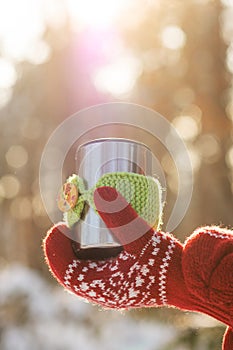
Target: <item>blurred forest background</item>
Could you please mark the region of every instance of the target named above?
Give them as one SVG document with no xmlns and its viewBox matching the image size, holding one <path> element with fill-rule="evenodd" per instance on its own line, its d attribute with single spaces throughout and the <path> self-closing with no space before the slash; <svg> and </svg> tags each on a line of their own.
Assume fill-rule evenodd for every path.
<svg viewBox="0 0 233 350">
<path fill-rule="evenodd" d="M 85 107 L 104 102 L 121 101 L 137 103 L 158 111 L 172 123 L 186 143 L 192 162 L 194 173 L 194 189 L 191 204 L 185 217 L 173 233 L 183 241 L 197 226 L 213 223 L 233 227 L 233 85 L 233 0 L 118 0 L 84 0 L 0 0 L 0 127 L 1 132 L 0 197 L 1 236 L 0 255 L 0 349 L 5 350 L 25 350 L 29 349 L 62 350 L 84 349 L 129 350 L 186 350 L 219 349 L 224 328 L 222 324 L 208 317 L 174 310 L 157 309 L 134 311 L 123 314 L 110 311 L 104 311 L 83 302 L 63 291 L 52 278 L 44 262 L 41 243 L 48 228 L 52 225 L 42 203 L 38 180 L 40 160 L 46 141 L 57 126 L 72 114 Z M 177 195 L 177 174 L 172 160 L 165 150 L 158 151 L 152 140 L 150 146 L 160 161 L 167 179 L 167 203 L 164 222 L 168 217 Z M 106 130 L 100 131 L 99 135 L 106 135 Z"/>
</svg>

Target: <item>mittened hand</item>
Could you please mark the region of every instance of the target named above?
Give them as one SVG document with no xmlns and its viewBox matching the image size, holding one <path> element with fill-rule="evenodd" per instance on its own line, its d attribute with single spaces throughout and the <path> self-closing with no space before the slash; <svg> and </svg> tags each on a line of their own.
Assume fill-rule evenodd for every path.
<svg viewBox="0 0 233 350">
<path fill-rule="evenodd" d="M 200 228 L 190 236 L 183 247 L 172 235 L 154 231 L 145 222 L 115 189 L 108 187 L 101 187 L 95 190 L 94 198 L 95 204 L 100 216 L 122 245 L 122 250 L 116 257 L 105 260 L 79 260 L 73 249 L 74 244 L 69 237 L 69 229 L 63 224 L 58 224 L 49 231 L 44 241 L 44 248 L 47 262 L 54 276 L 65 288 L 81 297 L 105 307 L 119 309 L 166 305 L 172 305 L 182 309 L 203 312 L 225 323 L 229 326 L 224 338 L 223 350 L 233 350 L 233 235 L 231 231 L 215 227 Z"/>
<path fill-rule="evenodd" d="M 109 308 L 126 309 L 124 308 L 163 305 L 169 303 L 177 303 L 180 307 L 185 306 L 183 301 L 186 289 L 183 281 L 181 264 L 182 246 L 174 237 L 160 232 L 156 232 L 148 226 L 146 222 L 137 216 L 136 212 L 114 188 L 102 187 L 96 190 L 94 196 L 95 204 L 101 217 L 122 245 L 123 249 L 117 257 L 106 260 L 81 260 L 77 258 L 72 247 L 71 241 L 68 237 L 68 228 L 61 224 L 56 225 L 49 231 L 44 243 L 45 254 L 52 273 L 63 286 L 76 294 L 92 302 L 97 303 Z"/>
</svg>

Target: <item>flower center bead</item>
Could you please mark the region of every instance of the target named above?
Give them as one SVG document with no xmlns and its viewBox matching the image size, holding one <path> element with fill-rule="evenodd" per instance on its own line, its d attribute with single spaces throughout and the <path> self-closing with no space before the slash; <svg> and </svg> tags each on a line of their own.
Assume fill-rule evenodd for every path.
<svg viewBox="0 0 233 350">
<path fill-rule="evenodd" d="M 62 212 L 66 212 L 75 207 L 76 204 L 78 200 L 78 190 L 74 183 L 66 182 L 62 187 L 58 195 L 57 204 L 58 202 L 58 207 Z"/>
</svg>

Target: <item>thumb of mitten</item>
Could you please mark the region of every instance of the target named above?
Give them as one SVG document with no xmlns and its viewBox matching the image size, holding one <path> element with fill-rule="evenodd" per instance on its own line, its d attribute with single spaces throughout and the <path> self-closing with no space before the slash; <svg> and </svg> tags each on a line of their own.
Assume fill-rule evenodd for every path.
<svg viewBox="0 0 233 350">
<path fill-rule="evenodd" d="M 115 189 L 111 187 L 107 186 L 102 186 L 104 187 L 97 188 L 94 193 L 94 201 L 98 212 L 100 216 L 111 231 L 115 238 L 119 241 L 122 246 L 124 246 L 124 250 L 134 254 L 135 250 L 139 251 L 143 249 L 146 244 L 148 243 L 149 237 L 153 235 L 154 231 L 137 213 L 132 207 L 119 192 Z"/>
</svg>

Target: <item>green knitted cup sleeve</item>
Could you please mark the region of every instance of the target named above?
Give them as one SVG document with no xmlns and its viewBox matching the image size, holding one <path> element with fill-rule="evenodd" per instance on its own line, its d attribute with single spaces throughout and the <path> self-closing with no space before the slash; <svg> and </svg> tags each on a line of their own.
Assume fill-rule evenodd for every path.
<svg viewBox="0 0 233 350">
<path fill-rule="evenodd" d="M 64 220 L 69 227 L 71 227 L 80 220 L 85 205 L 91 206 L 96 212 L 98 215 L 94 202 L 94 192 L 98 187 L 109 186 L 117 189 L 125 199 L 129 202 L 139 215 L 141 217 L 152 227 L 156 229 L 160 229 L 162 222 L 162 213 L 163 209 L 162 196 L 162 188 L 160 182 L 156 179 L 152 177 L 133 173 L 118 172 L 104 174 L 98 181 L 95 186 L 88 190 L 85 190 L 85 185 L 83 180 L 78 176 L 74 174 L 68 178 L 67 182 L 72 182 L 78 187 L 79 197 L 75 207 L 64 214 Z"/>
<path fill-rule="evenodd" d="M 85 199 L 82 197 L 84 196 L 80 196 L 78 201 L 75 207 L 67 212 L 63 214 L 63 219 L 69 227 L 71 227 L 79 221 L 81 217 L 84 210 L 85 204 Z"/>
<path fill-rule="evenodd" d="M 126 200 L 135 209 L 139 216 L 143 218 L 150 226 L 158 228 L 162 225 L 162 189 L 160 184 L 158 180 L 152 177 L 137 174 L 133 173 L 117 172 L 115 173 L 109 173 L 102 176 L 98 181 L 96 185 L 92 191 L 99 187 L 105 186 L 109 186 L 117 189 Z M 91 206 L 95 208 L 92 194 L 91 198 Z"/>
</svg>

